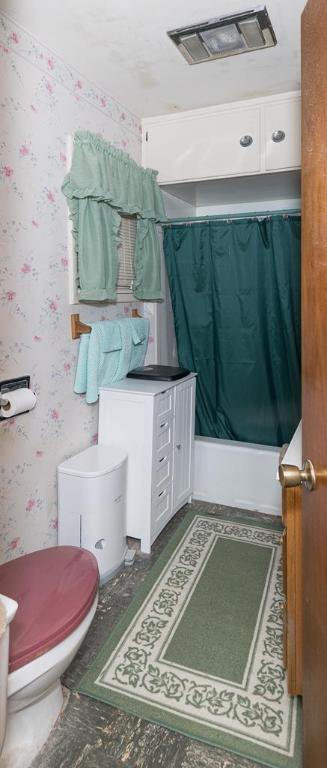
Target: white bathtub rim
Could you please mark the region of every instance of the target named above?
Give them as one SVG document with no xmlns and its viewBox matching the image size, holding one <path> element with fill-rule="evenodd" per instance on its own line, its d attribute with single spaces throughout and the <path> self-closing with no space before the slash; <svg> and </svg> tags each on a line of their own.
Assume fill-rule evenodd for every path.
<svg viewBox="0 0 327 768">
<path fill-rule="evenodd" d="M 194 483 L 193 499 L 243 509 L 249 511 L 258 511 L 262 513 L 277 516 L 281 516 L 281 490 L 276 478 L 280 452 L 278 447 L 196 436 L 195 440 Z"/>
<path fill-rule="evenodd" d="M 235 451 L 236 448 L 245 449 L 250 452 L 253 451 L 265 453 L 280 453 L 281 447 L 277 446 L 273 446 L 262 444 L 251 443 L 238 441 L 234 440 L 229 440 L 221 438 L 215 438 L 195 435 L 195 442 L 205 442 L 213 445 L 218 444 L 224 447 L 228 450 Z"/>
</svg>

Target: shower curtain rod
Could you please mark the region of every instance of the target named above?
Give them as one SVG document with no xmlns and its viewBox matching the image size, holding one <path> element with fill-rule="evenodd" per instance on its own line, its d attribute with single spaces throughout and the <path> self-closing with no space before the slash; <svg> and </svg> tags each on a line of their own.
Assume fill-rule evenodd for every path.
<svg viewBox="0 0 327 768">
<path fill-rule="evenodd" d="M 204 223 L 208 223 L 211 221 L 220 221 L 229 222 L 234 220 L 249 219 L 255 219 L 260 220 L 273 218 L 275 216 L 283 216 L 287 218 L 291 216 L 297 216 L 301 215 L 301 209 L 284 209 L 274 211 L 252 212 L 227 215 L 226 214 L 206 216 L 172 218 L 167 221 L 162 223 L 162 226 L 167 227 L 182 224 Z"/>
</svg>

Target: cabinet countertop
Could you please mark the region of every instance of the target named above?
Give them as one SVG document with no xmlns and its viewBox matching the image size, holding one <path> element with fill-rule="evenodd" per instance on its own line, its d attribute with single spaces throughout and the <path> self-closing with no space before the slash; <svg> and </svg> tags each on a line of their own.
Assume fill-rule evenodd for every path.
<svg viewBox="0 0 327 768">
<path fill-rule="evenodd" d="M 190 380 L 196 377 L 196 373 L 190 373 L 188 376 L 172 381 L 126 378 L 116 382 L 108 387 L 100 387 L 100 395 L 107 391 L 154 396 L 158 394 L 162 393 L 175 386 Z"/>
</svg>

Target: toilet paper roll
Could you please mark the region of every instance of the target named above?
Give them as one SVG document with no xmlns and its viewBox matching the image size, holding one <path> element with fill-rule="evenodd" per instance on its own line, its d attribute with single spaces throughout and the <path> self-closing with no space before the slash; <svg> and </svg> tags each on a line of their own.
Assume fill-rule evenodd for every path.
<svg viewBox="0 0 327 768">
<path fill-rule="evenodd" d="M 24 387 L 1 394 L 1 401 L 7 401 L 0 407 L 0 415 L 4 418 L 10 418 L 16 415 L 34 409 L 36 402 L 36 397 L 34 393 L 31 389 Z"/>
</svg>

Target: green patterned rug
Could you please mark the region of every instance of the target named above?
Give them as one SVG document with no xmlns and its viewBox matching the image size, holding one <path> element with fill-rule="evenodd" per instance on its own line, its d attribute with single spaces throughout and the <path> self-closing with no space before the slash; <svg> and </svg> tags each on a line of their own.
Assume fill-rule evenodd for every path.
<svg viewBox="0 0 327 768">
<path fill-rule="evenodd" d="M 79 685 L 79 691 L 141 717 L 207 743 L 221 747 L 274 768 L 301 768 L 301 721 L 298 700 L 287 695 L 282 648 L 282 577 L 280 533 L 270 527 L 221 520 L 206 514 L 192 513 L 187 516 L 150 572 L 129 608 Z"/>
</svg>

